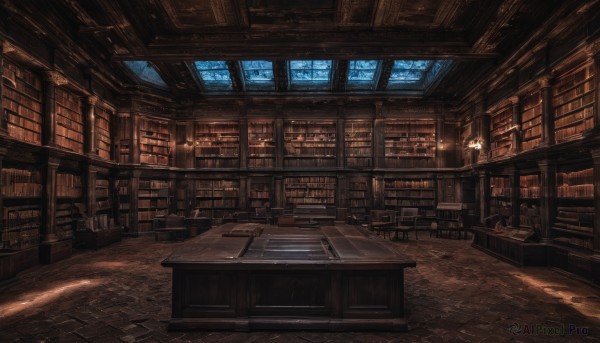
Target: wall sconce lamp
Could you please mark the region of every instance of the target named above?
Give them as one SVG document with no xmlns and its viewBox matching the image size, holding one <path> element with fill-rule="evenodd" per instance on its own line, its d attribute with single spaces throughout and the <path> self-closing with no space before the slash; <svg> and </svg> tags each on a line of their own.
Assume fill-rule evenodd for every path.
<svg viewBox="0 0 600 343">
<path fill-rule="evenodd" d="M 471 140 L 468 144 L 468 147 L 477 150 L 481 150 L 483 141 L 479 139 L 473 139 L 475 140 Z"/>
</svg>

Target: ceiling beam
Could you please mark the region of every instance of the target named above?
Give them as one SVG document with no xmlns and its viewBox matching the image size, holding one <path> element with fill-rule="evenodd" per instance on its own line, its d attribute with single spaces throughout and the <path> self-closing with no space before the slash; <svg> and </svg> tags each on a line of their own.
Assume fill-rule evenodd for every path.
<svg viewBox="0 0 600 343">
<path fill-rule="evenodd" d="M 129 54 L 115 57 L 115 59 L 186 60 L 190 61 L 198 59 L 253 59 L 262 58 L 266 59 L 313 58 L 335 58 L 339 59 L 355 57 L 366 58 L 446 58 L 470 60 L 475 59 L 494 59 L 498 57 L 495 53 L 481 52 L 474 53 L 472 48 L 459 33 L 449 32 L 409 32 L 397 31 L 361 31 L 327 32 L 275 32 L 252 34 L 241 32 L 230 32 L 159 36 L 154 41 L 149 43 L 145 51 L 133 51 Z"/>
</svg>

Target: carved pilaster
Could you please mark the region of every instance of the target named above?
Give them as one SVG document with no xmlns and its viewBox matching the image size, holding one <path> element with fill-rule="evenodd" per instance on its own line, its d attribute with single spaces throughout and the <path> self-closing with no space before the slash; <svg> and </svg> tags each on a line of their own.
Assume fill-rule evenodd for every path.
<svg viewBox="0 0 600 343">
<path fill-rule="evenodd" d="M 56 158 L 48 157 L 43 172 L 43 183 L 42 206 L 42 224 L 40 229 L 41 243 L 50 243 L 58 241 L 58 238 L 55 233 L 56 226 L 55 217 L 56 212 L 57 180 L 57 172 L 60 162 L 60 160 Z"/>
<path fill-rule="evenodd" d="M 8 122 L 7 114 L 4 109 L 4 105 L 3 101 L 4 95 L 4 72 L 5 74 L 4 67 L 4 58 L 2 53 L 0 53 L 0 135 L 7 135 L 7 120 Z M 0 52 L 2 52 L 4 47 L 4 42 L 0 41 Z"/>
<path fill-rule="evenodd" d="M 595 183 L 594 192 L 594 198 L 595 218 L 600 218 L 600 153 L 600 148 L 596 148 L 591 150 L 591 154 L 593 159 L 593 171 Z M 600 253 L 600 220 L 594 220 L 593 239 L 593 248 L 595 252 Z"/>
<path fill-rule="evenodd" d="M 483 170 L 478 172 L 479 180 L 479 205 L 480 219 L 480 223 L 484 223 L 486 218 L 490 215 L 489 211 L 490 207 L 490 178 L 489 174 L 487 170 Z"/>
<path fill-rule="evenodd" d="M 56 114 L 55 91 L 56 87 L 68 84 L 68 80 L 56 71 L 47 71 L 44 81 L 44 129 L 42 134 L 43 140 L 43 144 L 49 146 L 55 146 L 56 128 Z"/>
<path fill-rule="evenodd" d="M 248 165 L 248 152 L 249 148 L 248 137 L 248 120 L 246 116 L 246 108 L 244 105 L 240 110 L 239 133 L 240 137 L 239 138 L 239 157 L 240 169 L 247 169 Z"/>
<path fill-rule="evenodd" d="M 94 95 L 86 96 L 85 107 L 84 128 L 84 132 L 87 132 L 84 136 L 84 150 L 87 155 L 97 156 L 96 141 L 95 118 L 95 107 L 98 100 L 98 97 Z"/>
<path fill-rule="evenodd" d="M 375 117 L 373 125 L 373 165 L 375 169 L 381 168 L 385 168 L 385 119 L 383 118 L 382 103 L 380 101 L 375 103 Z"/>
</svg>

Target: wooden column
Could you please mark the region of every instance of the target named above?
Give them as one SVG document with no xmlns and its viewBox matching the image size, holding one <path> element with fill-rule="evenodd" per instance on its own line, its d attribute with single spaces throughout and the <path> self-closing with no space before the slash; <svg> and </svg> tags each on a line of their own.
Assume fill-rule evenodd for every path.
<svg viewBox="0 0 600 343">
<path fill-rule="evenodd" d="M 137 234 L 139 231 L 139 222 L 138 217 L 139 203 L 139 199 L 138 194 L 140 182 L 141 171 L 137 170 L 133 170 L 129 182 L 129 214 L 128 212 L 129 220 L 129 229 L 131 233 Z"/>
<path fill-rule="evenodd" d="M 175 167 L 186 169 L 194 167 L 194 147 L 193 126 L 194 128 L 193 122 L 186 121 L 188 122 L 177 122 L 175 131 L 176 133 L 175 140 L 176 138 L 175 159 Z"/>
<path fill-rule="evenodd" d="M 277 208 L 281 208 L 285 207 L 285 199 L 283 186 L 283 177 L 280 175 L 276 175 L 274 179 L 274 198 L 275 206 L 273 206 Z"/>
<path fill-rule="evenodd" d="M 375 112 L 376 114 L 373 125 L 373 165 L 375 169 L 385 168 L 385 120 L 382 113 L 382 103 L 378 101 L 375 105 Z"/>
<path fill-rule="evenodd" d="M 513 125 L 517 125 L 517 129 L 512 130 L 511 135 L 511 151 L 508 153 L 516 154 L 521 151 L 521 146 L 522 138 L 520 133 L 521 131 L 521 124 L 522 124 L 520 100 L 518 96 L 510 97 L 510 99 L 512 106 L 512 119 Z"/>
<path fill-rule="evenodd" d="M 540 146 L 549 146 L 554 144 L 554 119 L 552 113 L 551 83 L 551 79 L 547 77 L 540 79 L 540 88 L 542 103 L 542 140 Z"/>
<path fill-rule="evenodd" d="M 239 123 L 239 159 L 240 169 L 245 170 L 248 166 L 248 153 L 249 149 L 248 134 L 248 120 L 246 116 L 246 112 L 245 107 L 243 107 Z"/>
<path fill-rule="evenodd" d="M 596 148 L 591 150 L 591 154 L 593 159 L 594 187 L 594 197 L 595 217 L 594 221 L 593 242 L 593 248 L 596 253 L 600 253 L 600 148 Z"/>
<path fill-rule="evenodd" d="M 4 57 L 3 53 L 5 44 L 3 41 L 0 41 L 0 135 L 8 135 L 7 128 L 7 116 L 4 109 L 3 96 L 4 98 L 4 82 L 3 78 L 4 72 Z"/>
<path fill-rule="evenodd" d="M 130 163 L 135 164 L 140 164 L 140 148 L 139 144 L 140 124 L 140 116 L 133 111 L 132 111 L 129 118 L 131 122 L 130 143 L 129 155 L 129 159 Z"/>
<path fill-rule="evenodd" d="M 168 213 L 166 214 L 176 214 L 177 212 L 177 177 L 176 173 L 172 172 L 168 174 L 168 184 L 169 188 L 168 193 Z"/>
<path fill-rule="evenodd" d="M 246 175 L 242 175 L 241 177 L 240 175 L 239 186 L 239 197 L 238 206 L 239 210 L 243 211 L 247 211 L 249 209 L 248 198 L 248 178 Z"/>
<path fill-rule="evenodd" d="M 555 202 L 556 196 L 556 164 L 546 159 L 537 162 L 540 170 L 540 234 L 542 242 L 550 242 L 552 235 L 551 230 L 556 214 Z"/>
<path fill-rule="evenodd" d="M 55 146 L 56 124 L 56 115 L 55 92 L 55 87 L 67 84 L 67 80 L 58 73 L 54 71 L 47 71 L 45 80 L 44 81 L 44 111 L 42 139 L 43 145 L 51 146 Z"/>
<path fill-rule="evenodd" d="M 275 128 L 274 136 L 276 148 L 275 165 L 275 169 L 280 171 L 283 169 L 284 143 L 284 135 L 283 120 L 284 119 L 280 118 L 275 119 L 275 123 L 274 130 Z"/>
<path fill-rule="evenodd" d="M 186 207 L 187 213 L 190 217 L 191 216 L 191 212 L 195 210 L 197 206 L 196 203 L 196 180 L 192 178 L 190 174 L 185 174 L 186 190 L 185 194 L 186 200 Z"/>
<path fill-rule="evenodd" d="M 96 147 L 97 143 L 96 141 L 95 118 L 95 107 L 98 97 L 94 95 L 91 95 L 86 97 L 84 113 L 84 150 L 85 154 L 95 156 L 97 157 L 97 152 Z"/>
<path fill-rule="evenodd" d="M 520 174 L 518 168 L 515 166 L 508 170 L 508 173 L 511 180 L 511 194 L 510 198 L 512 206 L 512 221 L 507 224 L 513 227 L 519 227 L 520 223 L 520 202 L 519 204 L 520 196 Z"/>
<path fill-rule="evenodd" d="M 55 221 L 56 206 L 57 184 L 57 172 L 60 162 L 59 158 L 48 157 L 43 172 L 43 182 L 42 205 L 42 221 L 40 229 L 41 243 L 52 243 L 58 241 L 58 238 L 55 233 L 56 224 Z"/>
<path fill-rule="evenodd" d="M 479 177 L 479 191 L 480 219 L 480 223 L 484 223 L 484 219 L 490 215 L 489 211 L 490 207 L 490 178 L 489 173 L 485 170 L 481 170 L 478 175 Z"/>
</svg>

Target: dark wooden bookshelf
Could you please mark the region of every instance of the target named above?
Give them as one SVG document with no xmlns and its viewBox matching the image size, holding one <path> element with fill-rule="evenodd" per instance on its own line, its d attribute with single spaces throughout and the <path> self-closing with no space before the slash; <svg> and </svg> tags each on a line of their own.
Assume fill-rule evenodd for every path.
<svg viewBox="0 0 600 343">
<path fill-rule="evenodd" d="M 522 123 L 522 136 L 521 151 L 527 151 L 533 149 L 540 145 L 542 137 L 541 138 L 543 129 L 542 124 L 542 98 L 539 90 L 535 90 L 524 97 L 522 103 L 521 121 Z"/>
<path fill-rule="evenodd" d="M 335 205 L 336 185 L 336 177 L 318 176 L 311 176 L 309 177 L 286 177 L 284 181 L 286 205 L 288 207 L 293 207 L 296 205 Z"/>
<path fill-rule="evenodd" d="M 3 222 L 1 236 L 1 248 L 9 250 L 20 250 L 35 247 L 39 244 L 40 234 L 41 212 L 41 197 L 42 189 L 41 176 L 39 171 L 29 168 L 18 167 L 20 168 L 4 167 L 1 171 L 1 194 L 3 201 Z"/>
<path fill-rule="evenodd" d="M 239 160 L 240 138 L 239 123 L 237 122 L 199 122 L 195 124 L 195 156 L 197 168 L 239 168 Z"/>
<path fill-rule="evenodd" d="M 140 130 L 139 137 L 140 163 L 142 164 L 161 165 L 166 166 L 170 165 L 171 149 L 170 145 L 171 137 L 168 121 L 164 121 L 151 119 L 142 119 L 140 122 Z"/>
<path fill-rule="evenodd" d="M 512 150 L 511 130 L 509 129 L 513 126 L 512 115 L 512 106 L 505 106 L 492 114 L 491 119 L 490 144 L 491 142 L 491 158 L 498 158 L 507 155 Z"/>
<path fill-rule="evenodd" d="M 386 177 L 384 187 L 384 201 L 385 209 L 399 211 L 401 208 L 410 207 L 418 208 L 420 213 L 424 215 L 426 211 L 431 211 L 435 209 L 436 201 L 435 180 L 431 178 L 411 177 L 398 177 L 400 178 Z"/>
<path fill-rule="evenodd" d="M 162 179 L 140 179 L 138 194 L 138 224 L 139 232 L 147 232 L 153 230 L 152 221 L 158 216 L 165 216 L 169 214 L 170 196 L 169 190 L 171 181 Z"/>
<path fill-rule="evenodd" d="M 594 78 L 594 69 L 591 63 L 587 62 L 559 76 L 558 80 L 552 89 L 552 101 L 554 120 L 554 131 L 555 141 L 558 143 L 580 138 L 583 132 L 594 127 L 595 86 L 596 82 Z"/>
<path fill-rule="evenodd" d="M 384 129 L 385 139 L 385 167 L 390 168 L 435 167 L 436 145 L 436 124 L 435 120 L 425 119 L 411 119 L 409 120 L 394 120 L 386 121 Z"/>
<path fill-rule="evenodd" d="M 336 122 L 325 120 L 314 121 L 298 120 L 292 120 L 284 122 L 284 167 L 336 167 Z"/>
<path fill-rule="evenodd" d="M 15 139 L 38 145 L 41 145 L 42 120 L 43 116 L 42 109 L 42 85 L 41 78 L 35 73 L 5 58 L 3 60 L 3 73 L 14 75 L 14 84 L 6 81 L 2 90 L 4 115 L 7 121 L 7 128 L 9 136 Z"/>
<path fill-rule="evenodd" d="M 268 176 L 254 176 L 250 178 L 248 199 L 249 203 L 250 210 L 252 213 L 256 213 L 257 209 L 270 208 L 272 203 L 273 197 L 272 186 L 273 184 L 272 177 Z"/>
<path fill-rule="evenodd" d="M 594 201 L 594 174 L 592 168 L 588 168 L 576 170 L 570 168 L 565 170 L 559 170 L 556 175 L 557 197 L 557 202 L 556 217 L 552 228 L 553 242 L 562 244 L 566 244 L 580 248 L 589 249 L 593 249 L 593 233 L 595 212 Z"/>
<path fill-rule="evenodd" d="M 370 188 L 371 178 L 364 176 L 356 176 L 348 179 L 348 187 L 347 191 L 348 207 L 350 214 L 355 215 L 358 217 L 368 215 L 371 207 L 371 195 Z"/>
<path fill-rule="evenodd" d="M 195 194 L 195 198 L 196 209 L 198 209 L 202 217 L 212 218 L 214 226 L 220 224 L 225 216 L 229 215 L 239 210 L 238 208 L 240 184 L 239 179 L 204 179 L 200 180 L 196 180 Z"/>
<path fill-rule="evenodd" d="M 75 228 L 76 220 L 84 214 L 82 175 L 75 174 L 68 172 L 57 172 L 56 177 L 56 205 L 55 220 L 56 228 L 55 232 L 59 240 L 71 239 Z"/>
<path fill-rule="evenodd" d="M 111 129 L 112 111 L 104 107 L 96 106 L 95 109 L 95 119 L 96 145 L 98 156 L 102 159 L 107 160 L 111 160 L 111 147 L 112 143 L 111 134 Z"/>
<path fill-rule="evenodd" d="M 490 215 L 494 215 L 499 214 L 506 218 L 510 217 L 512 214 L 512 206 L 513 206 L 511 198 L 512 192 L 512 183 L 509 176 L 504 175 L 490 176 L 490 206 L 489 211 Z"/>
<path fill-rule="evenodd" d="M 250 121 L 248 124 L 248 168 L 273 168 L 274 166 L 276 155 L 276 144 L 274 134 L 274 121 Z"/>
<path fill-rule="evenodd" d="M 345 123 L 345 149 L 346 167 L 359 169 L 372 167 L 372 139 L 373 125 L 372 120 L 347 120 Z"/>
<path fill-rule="evenodd" d="M 56 145 L 70 151 L 78 153 L 83 153 L 84 141 L 84 135 L 83 112 L 82 103 L 80 95 L 76 94 L 72 91 L 63 87 L 56 87 L 55 91 L 56 111 L 56 129 L 55 141 Z"/>
</svg>

